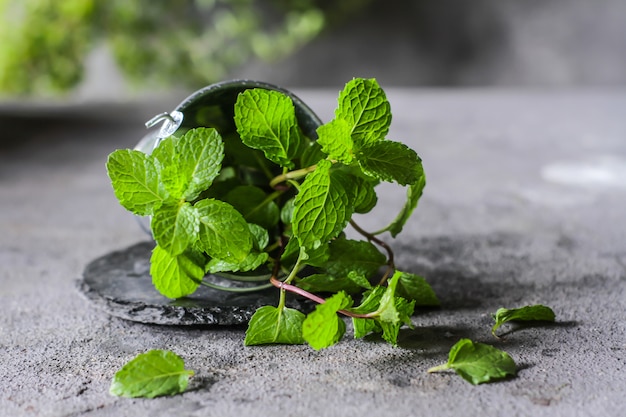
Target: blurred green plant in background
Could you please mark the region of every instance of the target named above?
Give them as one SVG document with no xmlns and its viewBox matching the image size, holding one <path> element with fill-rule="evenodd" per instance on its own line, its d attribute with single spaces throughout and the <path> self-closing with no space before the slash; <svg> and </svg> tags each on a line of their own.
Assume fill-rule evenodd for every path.
<svg viewBox="0 0 626 417">
<path fill-rule="evenodd" d="M 83 77 L 85 57 L 98 43 L 105 42 L 122 72 L 128 80 L 140 85 L 183 86 L 197 88 L 224 78 L 234 69 L 253 59 L 274 61 L 285 57 L 320 34 L 324 29 L 361 9 L 369 0 L 349 0 L 338 2 L 330 0 L 138 0 L 0 0 L 0 92 L 9 95 L 48 95 L 66 92 L 79 83 Z"/>
</svg>

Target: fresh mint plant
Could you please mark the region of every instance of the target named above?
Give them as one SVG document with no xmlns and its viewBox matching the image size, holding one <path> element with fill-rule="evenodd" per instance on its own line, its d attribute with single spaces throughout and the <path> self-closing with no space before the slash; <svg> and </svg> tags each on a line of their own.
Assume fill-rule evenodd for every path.
<svg viewBox="0 0 626 417">
<path fill-rule="evenodd" d="M 339 314 L 353 319 L 356 338 L 375 332 L 395 346 L 400 326 L 410 324 L 415 305 L 438 305 L 435 294 L 423 278 L 396 268 L 393 251 L 379 236 L 387 231 L 394 237 L 400 233 L 419 200 L 426 182 L 421 160 L 415 151 L 403 144 L 386 139 L 391 121 L 390 103 L 375 79 L 356 79 L 350 81 L 340 93 L 333 120 L 317 128 L 317 141 L 306 136 L 298 124 L 293 103 L 289 97 L 279 92 L 265 89 L 248 89 L 240 94 L 234 106 L 235 132 L 221 132 L 210 126 L 198 127 L 163 139 L 150 155 L 134 150 L 117 150 L 109 156 L 107 167 L 114 191 L 122 206 L 138 215 L 151 217 L 151 230 L 157 245 L 152 253 L 150 270 L 155 288 L 166 297 L 178 298 L 190 295 L 201 285 L 228 291 L 254 291 L 274 286 L 280 294 L 278 305 L 261 307 L 251 318 L 244 343 L 248 345 L 279 343 L 293 344 L 308 343 L 315 349 L 328 347 L 340 340 L 347 328 Z M 407 200 L 387 227 L 371 232 L 363 229 L 352 219 L 355 213 L 365 214 L 373 209 L 377 202 L 376 187 L 381 181 L 406 186 Z M 309 316 L 285 306 L 285 292 L 293 292 L 319 304 Z M 208 272 L 246 283 L 246 286 L 224 287 L 212 281 Z M 362 236 L 362 240 L 348 239 L 344 231 L 349 226 Z"/>
<path fill-rule="evenodd" d="M 468 339 L 462 339 L 450 349 L 447 363 L 428 369 L 428 373 L 438 372 L 451 369 L 473 385 L 489 382 L 511 376 L 516 375 L 516 366 L 514 360 L 505 352 L 488 345 L 480 343 L 475 343 Z"/>
<path fill-rule="evenodd" d="M 153 398 L 159 396 L 174 395 L 184 392 L 187 387 L 189 378 L 194 375 L 194 371 L 185 369 L 184 361 L 173 352 L 164 350 L 152 350 L 137 356 L 122 367 L 115 375 L 110 387 L 110 393 L 116 396 Z"/>
<path fill-rule="evenodd" d="M 501 308 L 497 310 L 494 316 L 495 323 L 491 330 L 493 335 L 497 337 L 496 332 L 499 327 L 505 323 L 511 321 L 534 321 L 555 322 L 555 313 L 551 308 L 543 305 L 531 305 L 515 309 L 511 309 Z"/>
</svg>

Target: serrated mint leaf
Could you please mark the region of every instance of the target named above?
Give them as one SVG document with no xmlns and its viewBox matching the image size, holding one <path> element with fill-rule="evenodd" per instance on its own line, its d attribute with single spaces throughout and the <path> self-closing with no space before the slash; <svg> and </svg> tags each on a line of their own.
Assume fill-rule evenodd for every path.
<svg viewBox="0 0 626 417">
<path fill-rule="evenodd" d="M 187 388 L 189 377 L 194 376 L 194 371 L 186 370 L 184 362 L 180 357 L 171 351 L 161 350 L 152 350 L 137 356 L 126 364 L 115 374 L 109 390 L 112 395 L 132 398 L 136 397 L 153 398 L 159 396 L 174 395 L 184 392 Z"/>
<path fill-rule="evenodd" d="M 396 294 L 401 297 L 405 298 L 409 300 L 414 300 L 417 306 L 431 307 L 441 305 L 431 286 L 426 281 L 423 277 L 414 274 L 403 272 L 399 272 L 400 276 L 396 290 Z"/>
<path fill-rule="evenodd" d="M 240 262 L 231 262 L 226 260 L 216 259 L 211 259 L 207 266 L 208 272 L 212 273 L 225 272 L 246 272 L 254 270 L 266 263 L 269 258 L 269 254 L 264 252 L 260 252 L 252 251 Z"/>
<path fill-rule="evenodd" d="M 385 291 L 387 289 L 381 286 L 377 286 L 370 290 L 366 291 L 363 295 L 363 299 L 361 303 L 358 307 L 351 309 L 352 312 L 359 314 L 375 313 L 380 305 L 380 301 Z M 372 332 L 377 333 L 383 332 L 378 321 L 373 317 L 371 318 L 352 318 L 355 338 L 361 338 Z"/>
<path fill-rule="evenodd" d="M 358 152 L 358 161 L 364 173 L 374 178 L 389 182 L 396 182 L 401 185 L 413 184 L 419 179 L 418 174 L 418 168 L 422 162 L 415 151 L 402 143 L 391 141 L 382 141 L 371 144 L 366 147 L 360 148 Z"/>
<path fill-rule="evenodd" d="M 416 182 L 408 186 L 407 191 L 407 199 L 402 209 L 392 223 L 380 232 L 388 230 L 393 237 L 396 237 L 402 230 L 407 221 L 416 207 L 421 196 L 426 183 L 421 162 L 417 168 L 417 174 L 418 178 Z"/>
<path fill-rule="evenodd" d="M 362 214 L 370 212 L 375 206 L 378 200 L 376 192 L 374 188 L 375 187 L 375 183 L 353 175 L 355 185 L 354 212 Z"/>
<path fill-rule="evenodd" d="M 324 304 L 318 304 L 313 312 L 308 315 L 304 321 L 302 327 L 302 335 L 306 342 L 316 350 L 328 347 L 338 342 L 345 332 L 346 328 L 345 323 L 337 314 L 338 310 L 346 309 L 352 305 L 352 299 L 344 292 L 340 292 L 325 300 Z"/>
<path fill-rule="evenodd" d="M 197 211 L 200 225 L 199 244 L 203 251 L 211 257 L 238 264 L 244 260 L 251 251 L 253 244 L 253 238 L 247 223 L 241 214 L 231 204 L 213 199 L 205 199 L 198 202 L 194 206 Z"/>
<path fill-rule="evenodd" d="M 151 215 L 155 207 L 159 206 L 169 199 L 169 195 L 160 181 L 157 169 L 151 157 L 139 151 L 131 150 L 117 150 L 109 155 L 106 166 L 115 195 L 123 207 L 132 212 L 139 215 Z"/>
<path fill-rule="evenodd" d="M 176 255 L 181 253 L 194 244 L 198 240 L 199 224 L 198 214 L 190 203 L 184 202 L 179 204 L 166 205 L 159 207 L 155 212 L 151 221 L 151 228 L 155 239 L 159 246 L 168 252 L 172 255 Z"/>
<path fill-rule="evenodd" d="M 399 321 L 395 322 L 391 322 L 385 321 L 379 318 L 377 321 L 382 331 L 382 338 L 394 346 L 397 346 L 397 340 L 400 328 L 404 325 L 406 325 L 412 328 L 412 324 L 410 318 L 414 311 L 415 301 L 409 301 L 400 297 L 395 297 L 394 302 L 395 309 L 398 314 Z"/>
<path fill-rule="evenodd" d="M 265 306 L 258 309 L 252 317 L 249 323 L 244 342 L 246 346 L 269 344 L 303 344 L 305 342 L 302 336 L 302 325 L 306 315 L 297 310 L 285 307 L 281 308 L 270 306 Z"/>
<path fill-rule="evenodd" d="M 173 161 L 175 157 L 175 145 L 178 141 L 178 137 L 170 136 L 161 140 L 156 148 L 152 151 L 151 155 L 156 161 L 161 168 L 169 165 L 173 165 Z"/>
<path fill-rule="evenodd" d="M 531 305 L 515 309 L 510 309 L 502 308 L 498 309 L 495 315 L 494 314 L 495 323 L 492 329 L 492 334 L 496 336 L 496 330 L 503 324 L 510 321 L 536 321 L 555 322 L 555 312 L 550 308 L 543 305 Z"/>
<path fill-rule="evenodd" d="M 300 255 L 302 256 L 301 260 L 303 264 L 314 266 L 320 266 L 329 258 L 329 246 L 327 242 L 314 249 L 302 249 L 299 244 L 298 240 L 295 237 L 289 240 L 281 257 L 281 264 L 286 265 L 294 265 Z M 302 255 L 301 255 L 301 251 L 303 251 Z"/>
<path fill-rule="evenodd" d="M 327 158 L 327 156 L 322 150 L 320 144 L 318 144 L 316 140 L 315 142 L 313 142 L 305 148 L 301 157 L 301 166 L 306 167 L 316 165 L 319 161 Z"/>
<path fill-rule="evenodd" d="M 215 178 L 219 175 L 221 168 L 221 164 L 224 157 L 224 146 L 220 135 L 215 129 L 199 127 L 190 130 L 181 137 L 176 144 L 176 160 L 179 165 L 178 174 L 183 178 L 185 183 L 184 192 L 182 197 L 187 201 L 191 201 L 197 198 L 201 192 L 209 188 Z"/>
<path fill-rule="evenodd" d="M 338 99 L 338 107 L 335 112 L 335 119 L 345 120 L 350 126 L 352 138 L 359 147 L 379 141 L 385 138 L 388 132 L 391 121 L 391 109 L 384 92 L 380 87 L 375 79 L 367 79 L 357 78 L 347 83 Z"/>
<path fill-rule="evenodd" d="M 352 240 L 340 237 L 331 242 L 329 247 L 330 253 L 328 260 L 322 266 L 323 270 L 327 273 L 336 277 L 346 276 L 352 271 L 367 278 L 373 276 L 387 261 L 386 256 L 383 254 L 369 241 Z"/>
<path fill-rule="evenodd" d="M 500 379 L 510 376 L 516 375 L 516 365 L 512 358 L 505 352 L 488 345 L 480 343 L 475 343 L 468 339 L 462 339 L 450 349 L 448 363 L 429 369 L 428 372 L 436 372 L 448 369 L 452 369 L 466 380 L 475 385 Z"/>
<path fill-rule="evenodd" d="M 195 292 L 204 276 L 204 266 L 201 261 L 204 257 L 200 254 L 196 254 L 190 251 L 177 255 L 173 256 L 157 245 L 153 250 L 150 261 L 150 273 L 152 277 L 152 282 L 155 287 L 162 295 L 173 299 L 180 298 Z"/>
<path fill-rule="evenodd" d="M 326 274 L 313 274 L 302 279 L 297 282 L 297 286 L 307 291 L 314 292 L 331 292 L 333 293 L 343 291 L 350 293 L 358 292 L 364 288 L 368 289 L 372 287 L 368 280 L 363 276 L 354 271 L 350 271 L 346 276 L 334 276 Z"/>
<path fill-rule="evenodd" d="M 275 202 L 268 199 L 268 195 L 261 189 L 254 186 L 246 185 L 237 187 L 232 190 L 225 196 L 223 200 L 229 203 L 242 214 L 247 222 L 257 224 L 268 229 L 276 225 L 279 220 L 279 209 Z"/>
<path fill-rule="evenodd" d="M 353 212 L 353 208 L 350 202 L 349 185 L 344 185 L 344 178 L 339 171 L 335 171 L 333 176 L 330 171 L 331 162 L 323 160 L 318 163 L 316 170 L 307 175 L 295 200 L 292 224 L 294 235 L 298 238 L 300 245 L 308 249 L 315 249 L 338 235 L 346 226 Z"/>
<path fill-rule="evenodd" d="M 294 204 L 295 198 L 291 198 L 286 202 L 285 203 L 281 209 L 280 214 L 280 218 L 281 222 L 287 225 L 291 224 L 293 216 Z"/>
<path fill-rule="evenodd" d="M 267 230 L 263 227 L 253 223 L 247 223 L 253 239 L 253 249 L 260 251 L 264 250 L 269 243 L 269 234 Z"/>
<path fill-rule="evenodd" d="M 353 152 L 354 144 L 351 137 L 352 131 L 351 127 L 346 120 L 340 119 L 335 119 L 330 122 L 323 125 L 317 128 L 318 139 L 317 142 L 321 147 L 323 152 L 327 154 L 330 158 L 346 164 L 350 164 L 354 158 Z"/>
<path fill-rule="evenodd" d="M 293 102 L 289 97 L 279 92 L 265 89 L 248 89 L 240 94 L 235 105 L 235 125 L 243 143 L 252 148 L 262 150 L 268 159 L 283 167 L 294 167 L 293 159 L 299 157 L 302 152 L 307 141 L 298 128 Z"/>
<path fill-rule="evenodd" d="M 387 288 L 381 298 L 380 305 L 378 309 L 380 320 L 394 324 L 400 322 L 400 315 L 396 308 L 395 301 L 395 292 L 401 274 L 397 271 L 388 282 Z"/>
</svg>

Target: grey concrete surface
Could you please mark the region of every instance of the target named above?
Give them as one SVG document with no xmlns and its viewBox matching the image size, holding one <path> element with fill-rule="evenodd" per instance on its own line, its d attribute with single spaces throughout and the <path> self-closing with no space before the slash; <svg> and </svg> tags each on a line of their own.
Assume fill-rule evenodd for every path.
<svg viewBox="0 0 626 417">
<path fill-rule="evenodd" d="M 243 347 L 244 327 L 185 328 L 144 325 L 113 318 L 93 306 L 76 291 L 74 283 L 90 260 L 145 239 L 132 217 L 117 205 L 103 167 L 107 154 L 116 148 L 133 146 L 143 133 L 142 119 L 108 117 L 0 118 L 0 416 L 358 416 L 582 416 L 615 417 L 626 415 L 626 221 L 626 91 L 578 91 L 392 90 L 388 91 L 394 115 L 390 138 L 407 142 L 422 156 L 429 181 L 423 199 L 406 229 L 392 244 L 399 268 L 426 275 L 442 301 L 441 309 L 418 311 L 413 318 L 414 329 L 403 329 L 396 349 L 376 339 L 352 340 L 349 335 L 334 347 L 318 352 L 306 346 Z M 172 349 L 197 373 L 185 395 L 151 400 L 115 398 L 107 393 L 114 372 L 135 355 L 153 348 Z M 426 374 L 426 368 L 445 362 L 449 348 L 462 337 L 492 344 L 510 353 L 520 367 L 516 379 L 474 387 L 452 373 Z M 537 303 L 549 304 L 558 315 L 555 325 L 508 327 L 504 342 L 490 336 L 491 315 L 498 307 L 515 307 Z M 384 187 L 376 213 L 358 221 L 365 227 L 375 228 L 394 216 L 404 195 L 400 188 Z M 333 114 L 335 92 L 295 90 L 326 121 Z M 170 110 L 174 103 L 150 103 L 150 111 Z"/>
</svg>

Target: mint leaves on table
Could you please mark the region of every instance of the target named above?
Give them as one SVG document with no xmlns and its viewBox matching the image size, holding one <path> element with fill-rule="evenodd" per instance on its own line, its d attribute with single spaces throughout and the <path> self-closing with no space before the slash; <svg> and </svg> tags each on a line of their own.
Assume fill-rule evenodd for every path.
<svg viewBox="0 0 626 417">
<path fill-rule="evenodd" d="M 480 343 L 475 343 L 468 339 L 462 339 L 450 348 L 449 357 L 447 363 L 428 369 L 429 373 L 442 371 L 451 369 L 469 382 L 475 385 L 516 375 L 516 365 L 512 358 L 505 352 L 488 345 Z"/>
<path fill-rule="evenodd" d="M 137 356 L 126 364 L 115 374 L 110 387 L 110 393 L 116 396 L 153 398 L 159 396 L 174 395 L 184 392 L 187 388 L 189 377 L 194 376 L 194 371 L 185 369 L 184 361 L 173 352 L 164 350 L 152 350 Z"/>
<path fill-rule="evenodd" d="M 555 313 L 551 308 L 543 305 L 531 305 L 515 309 L 511 309 L 501 308 L 497 310 L 494 316 L 495 323 L 491 331 L 493 335 L 497 337 L 496 332 L 499 327 L 503 324 L 510 321 L 534 321 L 555 322 Z"/>
<path fill-rule="evenodd" d="M 396 269 L 392 248 L 378 236 L 388 231 L 394 237 L 400 233 L 417 204 L 426 183 L 421 160 L 415 151 L 404 144 L 387 139 L 391 121 L 391 109 L 385 93 L 374 79 L 355 78 L 339 94 L 333 120 L 316 128 L 318 138 L 308 138 L 300 127 L 292 99 L 279 91 L 258 88 L 248 89 L 240 93 L 233 108 L 233 131 L 221 126 L 199 126 L 163 139 L 150 155 L 134 150 L 117 150 L 108 157 L 107 168 L 115 194 L 123 207 L 136 214 L 151 217 L 151 229 L 156 245 L 152 253 L 150 271 L 155 288 L 166 297 L 178 298 L 193 294 L 200 285 L 231 291 L 253 291 L 274 286 L 279 293 L 278 305 L 261 307 L 251 318 L 244 343 L 250 345 L 281 343 L 293 344 L 308 343 L 315 349 L 326 348 L 339 341 L 347 330 L 342 315 L 353 319 L 356 338 L 375 332 L 395 346 L 400 326 L 410 325 L 415 305 L 430 306 L 439 304 L 436 297 L 424 278 Z M 375 187 L 383 181 L 406 187 L 406 201 L 388 225 L 375 233 L 364 230 L 352 219 L 355 213 L 366 214 L 374 208 L 378 200 Z M 285 292 L 293 292 L 319 304 L 308 316 L 285 306 Z M 217 274 L 240 283 L 235 288 L 221 287 L 206 273 Z M 362 236 L 361 240 L 347 239 L 344 231 L 349 226 Z"/>
</svg>

